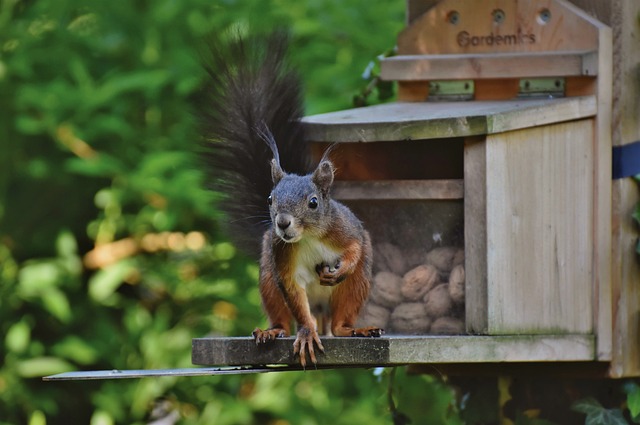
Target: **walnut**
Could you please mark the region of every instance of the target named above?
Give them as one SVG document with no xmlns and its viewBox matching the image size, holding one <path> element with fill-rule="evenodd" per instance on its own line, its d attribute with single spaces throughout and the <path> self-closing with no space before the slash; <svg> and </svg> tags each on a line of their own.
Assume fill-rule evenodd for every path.
<svg viewBox="0 0 640 425">
<path fill-rule="evenodd" d="M 408 269 L 405 256 L 401 249 L 390 243 L 379 243 L 374 246 L 374 265 L 376 270 L 385 271 L 389 271 L 399 275 L 402 275 Z"/>
<path fill-rule="evenodd" d="M 426 256 L 426 263 L 435 266 L 442 274 L 447 275 L 450 273 L 453 267 L 453 262 L 458 248 L 452 247 L 439 247 L 430 251 Z"/>
<path fill-rule="evenodd" d="M 462 265 L 458 265 L 453 268 L 449 277 L 449 294 L 451 298 L 454 302 L 459 304 L 464 302 L 465 298 L 465 270 Z"/>
<path fill-rule="evenodd" d="M 431 324 L 431 321 L 426 313 L 425 305 L 422 303 L 403 303 L 396 307 L 391 314 L 390 319 L 390 326 L 393 332 L 407 334 L 423 334 L 428 332 Z"/>
<path fill-rule="evenodd" d="M 452 266 L 454 267 L 460 265 L 464 265 L 465 257 L 465 253 L 464 249 L 458 249 L 455 254 L 453 259 Z"/>
<path fill-rule="evenodd" d="M 429 317 L 434 318 L 445 316 L 450 312 L 453 303 L 449 293 L 448 284 L 444 283 L 438 285 L 430 291 L 427 294 L 424 299 L 426 310 Z"/>
<path fill-rule="evenodd" d="M 386 308 L 373 303 L 367 303 L 364 307 L 361 313 L 357 323 L 356 327 L 371 327 L 371 326 L 385 329 L 387 328 L 391 312 Z"/>
<path fill-rule="evenodd" d="M 370 301 L 381 306 L 392 309 L 402 302 L 403 299 L 401 294 L 402 278 L 394 273 L 384 271 L 376 274 L 374 278 L 374 282 L 369 297 Z"/>
<path fill-rule="evenodd" d="M 413 248 L 404 252 L 404 257 L 406 262 L 407 270 L 414 268 L 422 264 L 424 264 L 426 256 L 427 251 L 423 249 L 419 249 Z"/>
<path fill-rule="evenodd" d="M 465 329 L 464 322 L 457 318 L 444 316 L 437 319 L 432 323 L 431 329 L 431 333 L 436 334 L 460 334 L 464 333 Z"/>
<path fill-rule="evenodd" d="M 401 290 L 403 297 L 408 301 L 419 301 L 423 299 L 427 292 L 433 288 L 438 281 L 438 273 L 436 268 L 431 265 L 421 265 L 411 270 L 404 275 Z"/>
</svg>

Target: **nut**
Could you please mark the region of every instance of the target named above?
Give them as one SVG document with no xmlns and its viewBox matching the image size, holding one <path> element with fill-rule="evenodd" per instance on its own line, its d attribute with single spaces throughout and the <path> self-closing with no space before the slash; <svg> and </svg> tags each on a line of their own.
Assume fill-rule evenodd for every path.
<svg viewBox="0 0 640 425">
<path fill-rule="evenodd" d="M 463 321 L 459 319 L 452 317 L 440 317 L 433 322 L 431 328 L 431 333 L 436 334 L 460 334 L 464 333 L 465 327 Z"/>
<path fill-rule="evenodd" d="M 367 303 L 364 307 L 357 324 L 356 327 L 376 327 L 386 329 L 388 325 L 391 312 L 386 308 L 373 303 Z"/>
<path fill-rule="evenodd" d="M 427 294 L 424 299 L 426 310 L 429 317 L 434 318 L 445 316 L 450 312 L 453 303 L 449 293 L 448 284 L 442 284 L 438 285 L 430 291 Z"/>
<path fill-rule="evenodd" d="M 403 303 L 394 309 L 390 317 L 390 326 L 393 332 L 407 334 L 423 334 L 428 332 L 431 324 L 431 321 L 426 314 L 425 305 L 422 303 Z"/>
<path fill-rule="evenodd" d="M 465 253 L 464 249 L 458 249 L 455 254 L 453 259 L 452 266 L 454 267 L 458 265 L 464 265 L 465 257 Z"/>
<path fill-rule="evenodd" d="M 453 261 L 455 256 L 458 249 L 454 247 L 439 247 L 430 251 L 426 256 L 426 263 L 433 265 L 443 274 L 449 274 L 453 267 Z"/>
<path fill-rule="evenodd" d="M 390 243 L 380 243 L 374 246 L 374 263 L 377 270 L 385 271 L 389 271 L 399 275 L 404 274 L 408 268 L 405 256 L 401 249 Z"/>
<path fill-rule="evenodd" d="M 431 265 L 421 265 L 411 270 L 404 275 L 401 290 L 403 297 L 408 301 L 421 301 L 427 293 L 435 286 L 438 281 L 438 273 L 436 268 Z"/>
<path fill-rule="evenodd" d="M 465 298 L 465 270 L 462 265 L 458 265 L 453 268 L 449 277 L 449 294 L 451 298 L 454 302 L 459 304 L 464 302 Z"/>
<path fill-rule="evenodd" d="M 403 298 L 401 292 L 402 278 L 394 273 L 384 271 L 376 274 L 374 278 L 374 282 L 369 297 L 370 301 L 381 306 L 392 309 L 402 302 Z"/>
</svg>

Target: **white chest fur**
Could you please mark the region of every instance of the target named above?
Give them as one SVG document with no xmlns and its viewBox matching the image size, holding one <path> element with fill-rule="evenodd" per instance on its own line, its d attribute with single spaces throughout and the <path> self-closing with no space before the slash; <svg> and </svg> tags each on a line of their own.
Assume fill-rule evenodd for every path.
<svg viewBox="0 0 640 425">
<path fill-rule="evenodd" d="M 298 245 L 296 252 L 294 278 L 297 284 L 305 290 L 311 306 L 318 304 L 326 305 L 332 292 L 335 287 L 325 286 L 320 285 L 316 266 L 322 263 L 329 264 L 335 264 L 340 257 L 341 253 L 317 239 L 313 238 L 304 238 L 297 243 Z"/>
</svg>

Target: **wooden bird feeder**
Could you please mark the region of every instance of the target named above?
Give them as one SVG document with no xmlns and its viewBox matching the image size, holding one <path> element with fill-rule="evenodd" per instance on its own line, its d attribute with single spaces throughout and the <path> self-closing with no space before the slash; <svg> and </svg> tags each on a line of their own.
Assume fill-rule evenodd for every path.
<svg viewBox="0 0 640 425">
<path fill-rule="evenodd" d="M 399 37 L 397 56 L 382 61 L 382 78 L 399 82 L 399 102 L 307 117 L 309 141 L 318 144 L 320 152 L 326 143 L 339 143 L 333 158 L 339 171 L 334 196 L 348 203 L 372 233 L 376 272 L 370 302 L 389 311 L 379 314 L 392 335 L 410 332 L 421 336 L 390 336 L 388 363 L 449 363 L 589 361 L 607 361 L 611 356 L 611 289 L 609 281 L 611 254 L 611 30 L 567 2 L 557 0 L 535 1 L 511 0 L 442 0 L 411 21 Z M 456 313 L 463 324 L 453 336 L 431 331 L 437 318 L 423 308 L 424 298 L 410 299 L 402 322 L 392 320 L 406 297 L 389 287 L 380 296 L 375 285 L 400 286 L 407 268 L 425 263 L 424 257 L 437 248 L 452 248 L 448 255 L 463 249 L 465 282 L 464 306 Z M 216 353 L 228 352 L 215 340 L 194 340 L 195 363 L 217 363 Z M 437 269 L 436 287 L 452 271 Z M 325 361 L 341 348 L 328 349 Z M 223 360 L 232 363 L 237 355 Z M 289 362 L 288 350 L 282 353 Z"/>
<path fill-rule="evenodd" d="M 629 328 L 617 322 L 612 268 L 623 254 L 615 245 L 616 210 L 612 208 L 612 30 L 565 0 L 445 0 L 409 2 L 408 27 L 398 36 L 396 56 L 382 60 L 381 78 L 399 82 L 398 102 L 306 117 L 309 140 L 320 153 L 328 144 L 337 143 L 333 158 L 339 169 L 333 195 L 349 205 L 364 222 L 373 237 L 375 280 L 362 320 L 382 321 L 389 333 L 380 339 L 322 338 L 327 353 L 318 356 L 320 366 L 381 366 L 399 364 L 436 364 L 443 366 L 546 364 L 571 365 L 581 376 L 593 371 L 609 376 L 640 375 L 640 365 L 617 360 L 615 351 L 636 350 L 625 338 Z M 257 347 L 251 338 L 201 338 L 193 340 L 193 363 L 199 365 L 295 365 L 291 338 L 279 340 L 267 347 Z M 455 267 L 463 273 L 462 293 L 453 294 Z M 428 296 L 437 289 L 445 301 Z"/>
<path fill-rule="evenodd" d="M 611 30 L 564 1 L 487 1 L 443 0 L 418 17 L 398 37 L 398 55 L 382 62 L 382 78 L 399 81 L 400 102 L 307 118 L 312 141 L 345 143 L 344 163 L 337 168 L 346 170 L 345 183 L 348 198 L 362 200 L 387 198 L 419 200 L 438 208 L 443 199 L 459 199 L 463 210 L 451 229 L 432 229 L 442 237 L 463 234 L 466 291 L 464 316 L 466 333 L 501 336 L 529 335 L 534 346 L 549 335 L 564 341 L 559 350 L 544 360 L 556 361 L 570 353 L 574 360 L 605 360 L 611 353 L 611 130 Z M 417 216 L 405 225 L 412 231 L 432 225 L 428 216 Z M 396 234 L 394 217 L 374 217 L 372 222 Z M 451 171 L 462 168 L 462 175 L 451 178 Z M 415 171 L 407 182 L 402 174 Z M 372 146 L 379 143 L 388 144 L 382 150 Z M 355 191 L 350 180 L 358 180 Z M 349 165 L 357 161 L 358 170 Z"/>
<path fill-rule="evenodd" d="M 571 363 L 599 373 L 611 363 L 614 338 L 612 290 L 612 46 L 612 30 L 564 0 L 444 0 L 437 2 L 410 2 L 409 26 L 398 36 L 396 56 L 382 60 L 381 78 L 399 82 L 398 102 L 306 117 L 309 141 L 321 152 L 329 143 L 338 143 L 334 157 L 339 175 L 333 195 L 350 206 L 370 230 L 374 244 L 374 279 L 368 318 L 385 322 L 390 336 L 377 341 L 333 340 L 319 361 L 325 363 L 401 364 L 405 363 L 472 364 Z M 375 285 L 408 285 L 401 277 L 419 264 L 430 264 L 424 257 L 449 249 L 449 256 L 463 250 L 463 261 L 457 260 L 464 269 L 464 305 L 453 303 L 444 314 L 448 321 L 419 306 L 426 298 L 412 298 L 386 288 L 381 296 Z M 194 340 L 194 362 L 200 364 L 233 363 L 236 358 L 220 339 Z M 291 362 L 289 340 L 276 349 L 263 351 L 263 362 Z M 437 266 L 437 287 L 451 280 L 451 268 Z"/>
</svg>

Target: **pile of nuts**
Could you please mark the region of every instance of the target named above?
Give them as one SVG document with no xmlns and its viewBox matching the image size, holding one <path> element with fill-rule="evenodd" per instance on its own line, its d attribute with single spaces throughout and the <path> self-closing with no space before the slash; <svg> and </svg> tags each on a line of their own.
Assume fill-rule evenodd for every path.
<svg viewBox="0 0 640 425">
<path fill-rule="evenodd" d="M 437 247 L 426 253 L 407 253 L 391 243 L 381 243 L 374 246 L 374 276 L 369 298 L 360 315 L 359 326 L 374 326 L 384 328 L 387 334 L 460 334 L 465 332 L 464 315 L 465 283 L 464 258 L 464 249 L 454 247 Z"/>
</svg>

